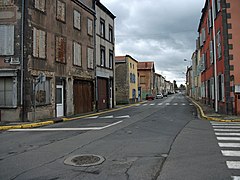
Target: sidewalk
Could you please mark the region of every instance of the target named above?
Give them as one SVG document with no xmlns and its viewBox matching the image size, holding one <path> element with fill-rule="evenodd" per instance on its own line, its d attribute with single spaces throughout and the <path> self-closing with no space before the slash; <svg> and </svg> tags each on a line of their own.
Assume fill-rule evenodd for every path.
<svg viewBox="0 0 240 180">
<path fill-rule="evenodd" d="M 205 104 L 195 100 L 190 97 L 186 97 L 191 101 L 192 101 L 194 105 L 198 108 L 199 114 L 201 117 L 201 118 L 212 121 L 227 122 L 240 122 L 240 116 L 231 115 L 221 114 L 215 112 L 214 108 Z"/>
</svg>

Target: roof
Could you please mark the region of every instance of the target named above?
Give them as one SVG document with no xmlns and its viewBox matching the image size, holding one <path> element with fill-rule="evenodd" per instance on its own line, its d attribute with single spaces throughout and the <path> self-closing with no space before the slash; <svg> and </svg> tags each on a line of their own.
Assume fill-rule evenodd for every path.
<svg viewBox="0 0 240 180">
<path fill-rule="evenodd" d="M 97 0 L 96 3 L 97 6 L 101 9 L 113 19 L 117 18 L 115 17 L 117 16 L 113 15 L 111 11 L 107 8 L 105 8 L 107 7 L 103 5 L 100 1 L 101 0 Z"/>
<path fill-rule="evenodd" d="M 138 62 L 138 69 L 141 70 L 149 70 L 154 69 L 154 62 L 152 61 L 148 61 L 150 62 Z"/>
<path fill-rule="evenodd" d="M 124 56 L 115 56 L 115 62 L 126 62 L 126 57 Z"/>
</svg>

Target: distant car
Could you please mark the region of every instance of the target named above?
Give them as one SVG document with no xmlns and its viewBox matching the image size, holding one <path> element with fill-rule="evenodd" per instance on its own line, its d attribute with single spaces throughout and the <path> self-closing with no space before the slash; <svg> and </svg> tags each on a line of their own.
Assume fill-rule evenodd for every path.
<svg viewBox="0 0 240 180">
<path fill-rule="evenodd" d="M 168 93 L 166 91 L 163 95 L 163 97 L 167 97 L 168 95 Z"/>
<path fill-rule="evenodd" d="M 146 100 L 154 100 L 154 96 L 151 94 L 147 94 L 146 96 Z"/>
<path fill-rule="evenodd" d="M 163 97 L 164 96 L 160 93 L 156 95 L 156 99 L 162 99 Z"/>
</svg>

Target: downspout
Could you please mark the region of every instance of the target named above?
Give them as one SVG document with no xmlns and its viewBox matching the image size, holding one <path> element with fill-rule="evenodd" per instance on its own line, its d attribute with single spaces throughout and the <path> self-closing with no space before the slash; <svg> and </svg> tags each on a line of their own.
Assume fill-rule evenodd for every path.
<svg viewBox="0 0 240 180">
<path fill-rule="evenodd" d="M 21 7 L 22 5 L 21 12 L 22 10 L 21 21 L 21 64 L 20 62 L 21 70 L 21 80 L 20 84 L 21 82 L 20 97 L 21 113 L 21 121 L 24 121 L 24 117 L 25 111 L 24 102 L 23 98 L 24 100 L 24 84 L 23 86 L 24 80 L 24 28 L 25 22 L 24 24 L 25 18 L 25 0 L 22 0 L 22 4 Z"/>
<path fill-rule="evenodd" d="M 215 7 L 214 4 L 214 0 L 212 0 L 212 15 L 213 21 L 212 19 L 213 27 L 213 40 L 214 56 L 214 78 L 215 94 L 215 112 L 218 112 L 218 93 L 217 89 L 218 91 L 217 84 L 217 66 L 216 62 L 217 64 L 216 55 L 216 45 L 215 41 L 216 43 L 215 32 L 215 19 L 214 12 L 213 8 Z"/>
<path fill-rule="evenodd" d="M 94 18 L 94 59 L 95 59 L 94 63 L 94 67 L 95 71 L 94 70 L 95 76 L 95 109 L 98 113 L 99 110 L 98 105 L 98 87 L 97 72 L 97 60 L 96 45 L 96 18 L 97 20 L 96 13 L 96 0 L 94 0 L 94 9 L 95 13 Z"/>
</svg>

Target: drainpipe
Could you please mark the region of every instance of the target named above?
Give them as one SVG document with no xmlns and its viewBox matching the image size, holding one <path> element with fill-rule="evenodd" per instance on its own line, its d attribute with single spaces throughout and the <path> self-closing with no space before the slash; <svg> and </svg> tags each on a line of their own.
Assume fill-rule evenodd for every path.
<svg viewBox="0 0 240 180">
<path fill-rule="evenodd" d="M 213 8 L 215 8 L 214 4 L 214 0 L 212 0 L 212 16 L 213 20 L 212 18 L 213 28 L 213 40 L 214 56 L 214 78 L 215 94 L 215 112 L 218 112 L 218 98 L 217 83 L 217 66 L 216 51 L 216 45 L 215 41 L 216 43 L 215 32 L 215 19 L 214 12 Z"/>
<path fill-rule="evenodd" d="M 22 5 L 21 12 L 22 10 L 21 21 L 21 65 L 20 63 L 21 69 L 21 82 L 20 82 L 21 84 L 20 97 L 21 111 L 22 115 L 21 116 L 21 121 L 24 121 L 24 117 L 25 109 L 23 100 L 24 98 L 24 83 L 23 85 L 24 81 L 24 28 L 25 22 L 24 24 L 25 16 L 25 0 L 22 0 Z"/>
<path fill-rule="evenodd" d="M 98 88 L 97 73 L 97 60 L 96 45 L 96 18 L 97 20 L 96 13 L 96 1 L 94 1 L 94 9 L 95 13 L 94 18 L 94 56 L 95 62 L 94 60 L 95 79 L 95 108 L 97 112 L 99 111 L 98 104 Z"/>
</svg>

